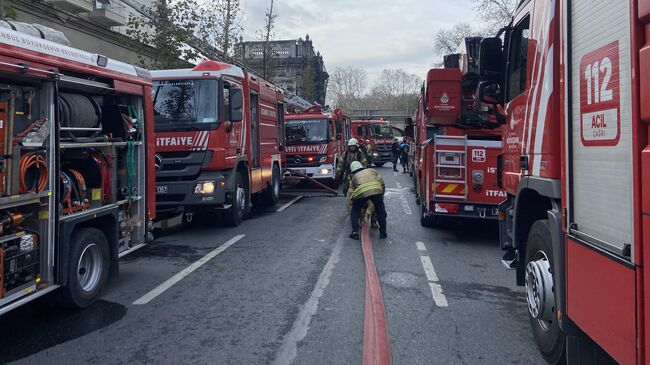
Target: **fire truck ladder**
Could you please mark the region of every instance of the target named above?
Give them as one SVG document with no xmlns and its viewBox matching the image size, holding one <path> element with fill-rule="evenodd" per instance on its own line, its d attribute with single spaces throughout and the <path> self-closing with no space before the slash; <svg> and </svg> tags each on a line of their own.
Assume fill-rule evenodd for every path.
<svg viewBox="0 0 650 365">
<path fill-rule="evenodd" d="M 468 191 L 467 180 L 467 165 L 468 145 L 467 136 L 443 136 L 445 137 L 436 136 L 435 141 L 435 167 L 433 197 L 434 200 L 443 199 L 467 200 Z M 441 179 L 441 169 L 445 168 L 448 171 L 459 171 L 453 176 L 458 176 L 458 179 L 453 178 Z M 458 161 L 452 164 L 443 162 L 441 156 L 451 155 L 450 156 L 458 155 Z M 438 149 L 440 145 L 447 146 L 463 146 L 464 150 L 442 149 Z M 447 185 L 439 195 L 438 191 L 438 186 L 441 184 Z"/>
</svg>

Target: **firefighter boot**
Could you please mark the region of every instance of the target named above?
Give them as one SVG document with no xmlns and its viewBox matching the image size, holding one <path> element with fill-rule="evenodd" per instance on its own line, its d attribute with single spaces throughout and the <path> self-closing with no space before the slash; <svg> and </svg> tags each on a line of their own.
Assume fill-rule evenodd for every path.
<svg viewBox="0 0 650 365">
<path fill-rule="evenodd" d="M 350 238 L 355 240 L 359 240 L 360 236 L 359 238 L 359 233 L 357 232 L 352 232 L 349 236 Z"/>
</svg>

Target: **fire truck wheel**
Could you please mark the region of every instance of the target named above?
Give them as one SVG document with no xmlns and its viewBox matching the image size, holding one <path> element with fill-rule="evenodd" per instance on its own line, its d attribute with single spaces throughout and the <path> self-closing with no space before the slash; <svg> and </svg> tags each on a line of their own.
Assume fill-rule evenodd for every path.
<svg viewBox="0 0 650 365">
<path fill-rule="evenodd" d="M 70 258 L 68 272 L 68 284 L 62 291 L 61 303 L 68 307 L 79 308 L 84 308 L 92 304 L 99 296 L 108 278 L 109 262 L 109 249 L 107 240 L 103 232 L 95 228 L 81 228 L 74 233 L 72 237 L 70 251 Z"/>
<path fill-rule="evenodd" d="M 228 226 L 234 227 L 240 225 L 246 214 L 248 203 L 248 187 L 241 171 L 237 171 L 236 176 L 235 191 L 232 193 L 231 206 L 223 215 L 224 223 Z"/>
<path fill-rule="evenodd" d="M 426 209 L 424 205 L 420 203 L 420 220 L 421 226 L 426 227 L 436 227 L 439 225 L 439 221 L 437 218 L 429 216 L 426 215 Z"/>
<path fill-rule="evenodd" d="M 527 299 L 529 310 L 529 319 L 538 348 L 547 361 L 551 364 L 565 363 L 565 335 L 561 330 L 555 316 L 556 308 L 553 281 L 553 252 L 551 248 L 551 233 L 548 220 L 541 220 L 534 223 L 529 233 L 526 251 L 526 279 Z"/>
<path fill-rule="evenodd" d="M 264 205 L 269 206 L 275 206 L 278 202 L 280 198 L 281 180 L 279 168 L 274 165 L 272 175 L 272 185 L 265 190 L 263 194 L 263 201 Z"/>
</svg>

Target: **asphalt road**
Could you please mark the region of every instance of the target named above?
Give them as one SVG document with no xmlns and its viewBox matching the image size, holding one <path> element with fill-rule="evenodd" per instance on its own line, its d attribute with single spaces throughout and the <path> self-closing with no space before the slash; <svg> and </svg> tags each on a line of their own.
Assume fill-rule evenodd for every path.
<svg viewBox="0 0 650 365">
<path fill-rule="evenodd" d="M 222 228 L 209 224 L 184 230 L 172 229 L 149 246 L 123 259 L 118 278 L 112 279 L 100 302 L 83 311 L 66 311 L 50 305 L 47 297 L 0 317 L 0 363 L 37 364 L 360 364 L 362 359 L 365 280 L 360 242 L 347 239 L 350 229 L 343 197 L 304 197 L 282 212 L 258 211 L 238 228 Z M 378 240 L 378 232 L 373 232 L 375 259 L 385 302 L 394 364 L 543 364 L 528 326 L 524 289 L 514 286 L 514 274 L 501 268 L 496 225 L 468 221 L 438 229 L 420 227 L 409 176 L 381 168 L 388 189 L 386 203 L 389 216 L 388 240 Z M 292 199 L 286 196 L 278 207 Z"/>
</svg>

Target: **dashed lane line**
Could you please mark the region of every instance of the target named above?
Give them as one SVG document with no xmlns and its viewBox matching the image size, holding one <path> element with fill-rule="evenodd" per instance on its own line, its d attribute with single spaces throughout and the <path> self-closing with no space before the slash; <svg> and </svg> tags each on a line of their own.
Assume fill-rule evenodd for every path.
<svg viewBox="0 0 650 365">
<path fill-rule="evenodd" d="M 345 231 L 341 230 L 331 255 L 323 269 L 315 286 L 308 300 L 300 307 L 300 311 L 289 332 L 283 337 L 283 341 L 272 364 L 276 365 L 293 364 L 297 356 L 297 349 L 298 345 L 306 336 L 308 332 L 312 318 L 317 312 L 320 299 L 330 282 L 330 277 L 335 267 L 338 262 L 342 246 L 346 236 Z"/>
<path fill-rule="evenodd" d="M 448 307 L 448 303 L 445 295 L 444 295 L 442 287 L 439 282 L 439 279 L 428 254 L 420 253 L 420 259 L 427 278 L 434 302 L 439 307 Z M 418 251 L 425 252 L 427 251 L 425 246 L 423 242 L 416 242 L 416 244 Z"/>
<path fill-rule="evenodd" d="M 301 195 L 296 197 L 286 204 L 278 209 L 277 210 L 276 212 L 282 212 L 287 209 L 292 205 L 299 201 L 301 199 L 305 197 Z"/>
<path fill-rule="evenodd" d="M 147 304 L 177 283 L 208 262 L 245 237 L 245 235 L 237 235 L 217 248 L 172 277 L 131 304 L 136 305 L 143 305 Z"/>
</svg>

